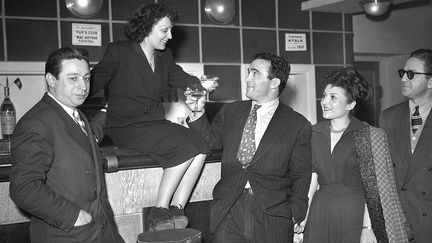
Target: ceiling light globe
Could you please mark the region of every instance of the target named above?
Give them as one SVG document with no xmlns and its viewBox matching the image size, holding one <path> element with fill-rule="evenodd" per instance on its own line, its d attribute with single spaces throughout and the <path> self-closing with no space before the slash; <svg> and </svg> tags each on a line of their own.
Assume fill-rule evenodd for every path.
<svg viewBox="0 0 432 243">
<path fill-rule="evenodd" d="M 366 14 L 374 16 L 378 16 L 383 14 L 387 12 L 389 9 L 392 3 L 391 1 L 387 0 L 376 0 L 378 1 L 370 0 L 362 0 L 364 1 L 360 1 L 360 4 L 366 13 Z"/>
</svg>

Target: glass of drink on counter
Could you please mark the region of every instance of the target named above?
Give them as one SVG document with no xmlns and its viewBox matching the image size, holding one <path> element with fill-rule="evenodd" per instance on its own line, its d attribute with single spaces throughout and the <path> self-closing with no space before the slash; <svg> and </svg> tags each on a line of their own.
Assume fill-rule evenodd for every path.
<svg viewBox="0 0 432 243">
<path fill-rule="evenodd" d="M 209 90 L 214 84 L 216 80 L 215 81 L 216 76 L 214 75 L 203 75 L 200 80 L 201 80 L 201 84 L 207 92 L 206 93 L 206 102 L 208 102 L 210 101 L 209 96 L 210 91 Z"/>
</svg>

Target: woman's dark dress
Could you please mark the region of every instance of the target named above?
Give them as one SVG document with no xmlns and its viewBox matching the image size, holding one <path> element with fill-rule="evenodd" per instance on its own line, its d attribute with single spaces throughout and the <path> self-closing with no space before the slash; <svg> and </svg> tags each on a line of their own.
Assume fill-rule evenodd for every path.
<svg viewBox="0 0 432 243">
<path fill-rule="evenodd" d="M 350 124 L 331 153 L 329 121 L 321 122 L 313 127 L 312 142 L 313 169 L 318 175 L 319 188 L 314 195 L 309 212 L 304 235 L 304 242 L 309 243 L 342 243 L 359 242 L 362 229 L 365 203 L 361 180 L 359 165 L 356 157 L 353 138 L 353 131 L 365 126 L 362 122 L 352 116 Z"/>
<path fill-rule="evenodd" d="M 102 60 L 91 70 L 91 93 L 94 94 L 107 86 L 109 92 L 106 133 L 118 147 L 136 149 L 148 153 L 164 168 L 176 166 L 201 153 L 208 153 L 209 149 L 206 143 L 197 132 L 166 120 L 164 110 L 161 101 L 169 93 L 169 85 L 185 89 L 189 84 L 200 82 L 197 78 L 184 72 L 174 61 L 170 50 L 155 51 L 155 71 L 152 70 L 143 51 L 138 43 L 133 41 L 122 41 L 109 44 Z"/>
</svg>

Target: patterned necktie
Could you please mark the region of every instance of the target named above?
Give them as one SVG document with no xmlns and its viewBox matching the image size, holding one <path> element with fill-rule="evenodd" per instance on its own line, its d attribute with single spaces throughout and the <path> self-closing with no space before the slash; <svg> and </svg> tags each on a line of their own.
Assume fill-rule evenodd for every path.
<svg viewBox="0 0 432 243">
<path fill-rule="evenodd" d="M 255 145 L 255 133 L 257 118 L 257 110 L 262 106 L 260 105 L 254 105 L 254 106 L 250 113 L 244 128 L 241 141 L 237 155 L 237 158 L 240 162 L 243 168 L 246 168 L 249 164 L 251 162 L 256 150 Z"/>
<path fill-rule="evenodd" d="M 414 111 L 411 116 L 411 126 L 413 134 L 420 128 L 422 124 L 422 120 L 421 116 L 419 112 L 419 106 L 416 106 L 414 109 Z"/>
<path fill-rule="evenodd" d="M 77 109 L 76 108 L 73 112 L 73 116 L 75 121 L 80 127 L 83 132 L 87 137 L 87 133 L 85 129 L 85 124 L 81 119 Z"/>
</svg>

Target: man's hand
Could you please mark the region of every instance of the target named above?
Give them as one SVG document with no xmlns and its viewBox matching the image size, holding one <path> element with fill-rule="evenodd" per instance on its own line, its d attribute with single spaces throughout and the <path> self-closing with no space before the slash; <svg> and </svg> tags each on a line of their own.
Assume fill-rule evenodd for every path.
<svg viewBox="0 0 432 243">
<path fill-rule="evenodd" d="M 77 219 L 74 225 L 74 227 L 85 225 L 91 222 L 92 220 L 92 216 L 87 212 L 81 209 L 79 212 L 78 218 Z"/>
</svg>

